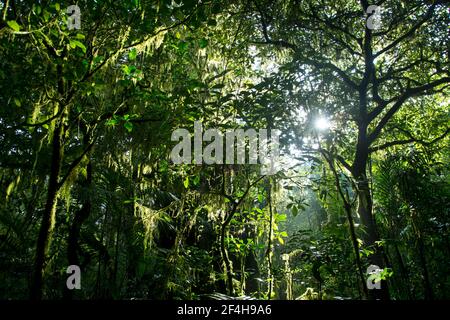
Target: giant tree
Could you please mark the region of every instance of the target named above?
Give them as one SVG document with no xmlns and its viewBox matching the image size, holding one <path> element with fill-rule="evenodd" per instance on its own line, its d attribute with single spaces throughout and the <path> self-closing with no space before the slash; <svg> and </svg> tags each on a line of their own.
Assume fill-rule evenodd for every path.
<svg viewBox="0 0 450 320">
<path fill-rule="evenodd" d="M 447 94 L 450 80 L 447 27 L 449 20 L 445 5 L 440 1 L 411 1 L 407 3 L 395 1 L 385 1 L 371 2 L 362 0 L 355 1 L 251 1 L 245 9 L 253 20 L 253 27 L 249 41 L 258 46 L 270 46 L 275 49 L 289 51 L 292 59 L 285 67 L 287 74 L 286 78 L 295 83 L 305 108 L 309 110 L 319 110 L 336 123 L 337 127 L 330 142 L 321 144 L 322 151 L 335 160 L 351 174 L 358 200 L 358 214 L 364 228 L 363 239 L 365 245 L 374 250 L 370 262 L 381 267 L 385 265 L 381 248 L 377 244 L 379 238 L 373 215 L 373 203 L 370 179 L 370 153 L 397 145 L 411 143 L 411 139 L 392 139 L 386 129 L 396 116 L 399 110 L 422 101 L 427 96 Z M 382 290 L 372 290 L 373 296 L 387 298 L 387 290 L 384 284 Z M 375 11 L 371 4 L 381 8 L 381 19 L 377 25 Z M 445 128 L 438 136 L 448 133 Z"/>
</svg>

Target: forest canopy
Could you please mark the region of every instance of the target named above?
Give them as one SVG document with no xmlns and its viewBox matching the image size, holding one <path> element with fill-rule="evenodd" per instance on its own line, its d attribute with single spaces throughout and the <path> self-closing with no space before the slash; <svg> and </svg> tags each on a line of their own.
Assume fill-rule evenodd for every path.
<svg viewBox="0 0 450 320">
<path fill-rule="evenodd" d="M 0 13 L 0 299 L 149 299 L 153 300 L 248 299 L 319 300 L 373 299 L 412 300 L 450 298 L 450 32 L 450 9 L 446 1 L 434 0 L 229 0 L 125 0 L 121 1 L 1 0 Z"/>
</svg>

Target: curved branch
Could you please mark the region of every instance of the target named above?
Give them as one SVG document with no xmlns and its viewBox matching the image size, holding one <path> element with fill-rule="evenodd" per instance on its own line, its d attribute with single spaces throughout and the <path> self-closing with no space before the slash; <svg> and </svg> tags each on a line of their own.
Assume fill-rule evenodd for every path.
<svg viewBox="0 0 450 320">
<path fill-rule="evenodd" d="M 432 17 L 433 12 L 435 8 L 435 4 L 433 4 L 427 11 L 423 19 L 415 24 L 413 27 L 404 34 L 396 39 L 391 43 L 376 53 L 375 52 L 374 57 L 377 57 L 395 47 L 401 42 L 405 40 L 409 37 L 413 35 L 416 30 L 418 29 L 426 22 Z"/>
<path fill-rule="evenodd" d="M 384 127 L 387 123 L 400 108 L 406 100 L 414 96 L 426 94 L 426 92 L 442 84 L 450 83 L 450 77 L 443 77 L 443 78 L 436 80 L 426 84 L 408 89 L 396 99 L 396 101 L 379 122 L 373 131 L 369 134 L 368 139 L 369 145 L 375 141 L 378 137 Z"/>
<path fill-rule="evenodd" d="M 430 141 L 426 141 L 412 137 L 410 133 L 411 138 L 410 139 L 402 140 L 396 140 L 388 142 L 378 146 L 372 147 L 374 148 L 369 148 L 369 152 L 373 152 L 381 150 L 383 150 L 392 146 L 398 145 L 402 145 L 412 143 L 418 143 L 427 146 L 432 145 L 437 142 L 445 138 L 450 132 L 450 128 L 447 128 L 445 132 L 441 135 L 434 139 Z"/>
</svg>

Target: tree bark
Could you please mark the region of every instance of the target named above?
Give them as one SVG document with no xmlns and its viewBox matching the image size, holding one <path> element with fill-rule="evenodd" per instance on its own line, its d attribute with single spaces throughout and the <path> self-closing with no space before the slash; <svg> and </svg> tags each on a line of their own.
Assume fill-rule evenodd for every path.
<svg viewBox="0 0 450 320">
<path fill-rule="evenodd" d="M 362 236 L 364 245 L 375 251 L 369 258 L 369 263 L 384 269 L 385 264 L 383 259 L 382 248 L 375 242 L 379 241 L 379 237 L 373 215 L 373 210 L 372 195 L 367 175 L 368 158 L 369 152 L 365 127 L 360 130 L 355 160 L 353 166 L 352 174 L 357 183 L 358 208 L 358 212 L 363 228 L 363 232 Z M 377 289 L 369 290 L 369 298 L 374 299 L 389 300 L 389 293 L 386 281 L 381 281 L 381 289 Z"/>
<path fill-rule="evenodd" d="M 92 182 L 92 165 L 90 161 L 89 161 L 86 168 L 87 172 L 87 177 L 82 186 L 87 191 L 86 194 L 87 198 L 85 200 L 81 209 L 75 212 L 75 215 L 69 232 L 68 241 L 68 246 L 67 250 L 68 260 L 69 265 L 79 265 L 79 259 L 78 255 L 79 245 L 79 239 L 82 225 L 87 218 L 88 218 L 91 211 L 91 200 L 87 188 L 89 188 Z M 65 286 L 64 298 L 70 300 L 73 298 L 73 290 L 70 290 Z"/>
<path fill-rule="evenodd" d="M 228 223 L 226 222 L 222 224 L 221 229 L 220 245 L 222 257 L 224 263 L 226 276 L 227 278 L 227 289 L 229 296 L 233 296 L 234 293 L 233 286 L 232 267 L 231 262 L 228 256 L 225 243 L 226 229 L 228 225 Z"/>
<path fill-rule="evenodd" d="M 51 242 L 55 221 L 56 206 L 59 193 L 58 190 L 58 182 L 60 173 L 63 154 L 62 142 L 63 134 L 63 121 L 60 119 L 53 134 L 52 145 L 52 153 L 50 174 L 47 197 L 46 203 L 43 214 L 36 247 L 36 252 L 34 270 L 34 278 L 31 287 L 30 298 L 33 300 L 41 300 L 43 292 L 43 280 L 47 261 L 47 257 Z"/>
<path fill-rule="evenodd" d="M 333 174 L 337 191 L 343 202 L 344 212 L 345 210 L 347 218 L 349 225 L 349 229 L 352 243 L 355 255 L 355 260 L 357 267 L 359 278 L 361 282 L 361 289 L 363 293 L 366 298 L 368 297 L 368 292 L 365 281 L 360 256 L 358 243 L 354 224 L 354 220 L 352 214 L 352 207 L 349 201 L 348 193 L 346 197 L 341 186 L 338 174 L 335 167 L 332 159 L 328 157 L 326 153 L 322 153 L 324 157 L 328 163 Z"/>
</svg>

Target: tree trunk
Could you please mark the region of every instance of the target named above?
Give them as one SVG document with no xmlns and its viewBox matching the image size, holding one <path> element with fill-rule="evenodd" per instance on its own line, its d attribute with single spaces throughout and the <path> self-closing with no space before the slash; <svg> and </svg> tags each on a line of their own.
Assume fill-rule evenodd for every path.
<svg viewBox="0 0 450 320">
<path fill-rule="evenodd" d="M 46 203 L 39 232 L 36 249 L 34 272 L 34 278 L 31 287 L 31 291 L 30 298 L 33 300 L 38 300 L 42 299 L 43 287 L 43 280 L 47 261 L 47 257 L 52 237 L 55 221 L 55 217 L 58 194 L 58 183 L 61 167 L 61 163 L 63 155 L 62 141 L 63 135 L 63 122 L 62 119 L 56 124 L 56 128 L 53 134 L 52 145 L 52 153 L 50 173 L 47 197 Z"/>
<path fill-rule="evenodd" d="M 224 263 L 226 276 L 227 280 L 227 286 L 228 294 L 233 297 L 234 292 L 233 288 L 233 284 L 232 267 L 230 259 L 229 259 L 225 244 L 226 229 L 228 225 L 227 220 L 226 222 L 222 224 L 221 229 L 220 245 L 222 257 Z"/>
<path fill-rule="evenodd" d="M 269 208 L 269 218 L 268 241 L 267 249 L 266 253 L 268 262 L 268 300 L 271 300 L 272 296 L 273 288 L 273 280 L 272 268 L 273 270 L 272 261 L 272 247 L 273 225 L 273 210 L 272 206 L 271 181 L 269 180 L 267 191 Z"/>
<path fill-rule="evenodd" d="M 345 195 L 340 183 L 339 177 L 336 170 L 332 159 L 325 154 L 324 156 L 329 165 L 331 170 L 333 173 L 335 180 L 337 191 L 343 202 L 343 207 L 346 214 L 349 225 L 349 229 L 352 243 L 355 255 L 355 261 L 357 266 L 358 274 L 360 279 L 361 289 L 363 293 L 366 298 L 368 297 L 368 292 L 363 272 L 359 249 L 352 213 L 352 207 L 349 201 L 349 197 L 348 192 L 346 192 L 347 196 Z"/>
<path fill-rule="evenodd" d="M 357 186 L 358 206 L 358 212 L 363 228 L 362 238 L 365 246 L 373 250 L 374 252 L 369 258 L 369 264 L 378 266 L 380 268 L 384 268 L 384 263 L 383 259 L 382 248 L 376 243 L 379 239 L 372 210 L 372 196 L 368 179 L 366 173 L 368 162 L 368 146 L 365 127 L 360 130 L 355 161 L 353 165 L 352 175 L 356 181 Z M 369 290 L 369 298 L 387 300 L 389 299 L 389 294 L 386 281 L 381 281 L 381 289 L 377 289 Z"/>
<path fill-rule="evenodd" d="M 365 281 L 364 276 L 361 260 L 359 251 L 359 247 L 355 230 L 354 222 L 353 220 L 351 208 L 348 203 L 347 201 L 344 205 L 347 216 L 347 218 L 349 225 L 349 229 L 351 237 L 353 247 L 355 254 L 355 260 L 361 283 L 362 288 L 361 289 L 366 299 L 369 296 Z"/>
<path fill-rule="evenodd" d="M 69 265 L 79 265 L 78 251 L 79 247 L 79 240 L 81 229 L 83 223 L 89 216 L 91 209 L 91 200 L 89 194 L 89 190 L 85 190 L 90 187 L 92 180 L 92 165 L 90 161 L 87 165 L 87 176 L 85 181 L 83 184 L 83 188 L 86 192 L 86 198 L 81 209 L 75 212 L 74 219 L 69 232 L 68 241 L 68 246 L 67 250 L 68 260 Z M 70 300 L 73 298 L 73 290 L 70 290 L 65 286 L 64 298 Z"/>
</svg>

